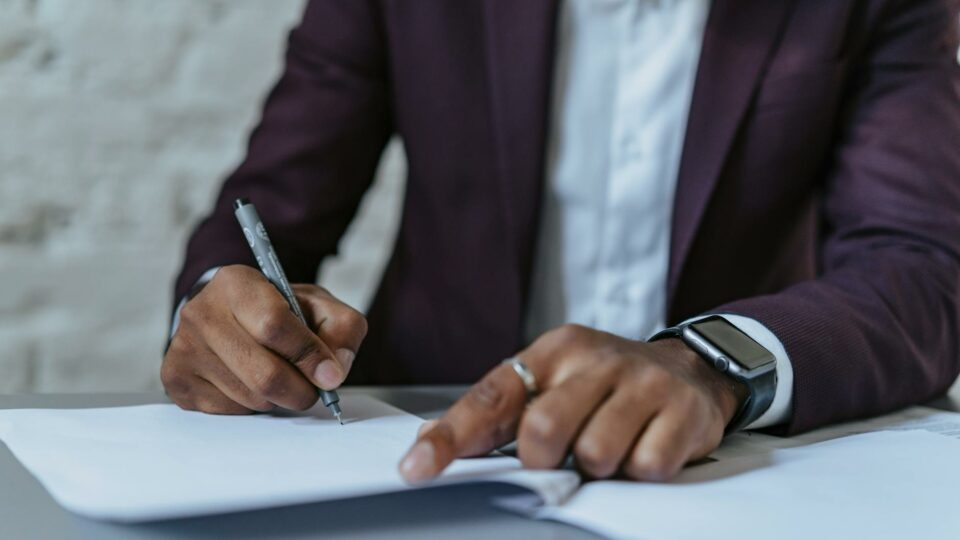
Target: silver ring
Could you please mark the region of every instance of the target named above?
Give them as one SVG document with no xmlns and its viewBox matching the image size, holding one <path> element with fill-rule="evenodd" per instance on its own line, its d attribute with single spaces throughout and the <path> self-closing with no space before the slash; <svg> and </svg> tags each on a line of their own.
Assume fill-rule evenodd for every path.
<svg viewBox="0 0 960 540">
<path fill-rule="evenodd" d="M 531 399 L 537 395 L 539 391 L 534 374 L 529 369 L 518 357 L 512 357 L 501 362 L 504 364 L 509 364 L 520 378 L 523 384 L 527 394 L 527 398 Z"/>
</svg>

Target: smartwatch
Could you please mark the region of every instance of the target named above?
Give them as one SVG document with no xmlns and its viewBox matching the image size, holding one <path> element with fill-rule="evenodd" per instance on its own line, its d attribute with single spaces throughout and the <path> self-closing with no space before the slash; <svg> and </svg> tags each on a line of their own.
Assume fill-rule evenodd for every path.
<svg viewBox="0 0 960 540">
<path fill-rule="evenodd" d="M 750 393 L 727 427 L 726 432 L 731 433 L 742 429 L 760 417 L 772 405 L 777 383 L 776 360 L 773 354 L 720 315 L 714 315 L 657 332 L 649 341 L 655 341 L 668 338 L 678 338 L 716 369 L 727 376 L 745 385 Z"/>
</svg>

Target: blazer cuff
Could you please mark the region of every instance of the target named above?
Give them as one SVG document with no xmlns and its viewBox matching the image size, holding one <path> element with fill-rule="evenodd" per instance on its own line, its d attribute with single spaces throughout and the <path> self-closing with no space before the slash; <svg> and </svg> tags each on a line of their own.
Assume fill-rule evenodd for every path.
<svg viewBox="0 0 960 540">
<path fill-rule="evenodd" d="M 174 312 L 167 342 L 168 346 L 180 323 L 180 313 L 185 303 L 197 293 L 201 287 L 207 284 L 214 276 L 221 267 L 217 266 L 209 269 L 202 274 L 191 288 L 190 293 L 182 298 L 178 304 Z"/>
<path fill-rule="evenodd" d="M 791 361 L 781 341 L 765 326 L 757 320 L 745 316 L 727 313 L 720 313 L 719 315 L 773 354 L 776 360 L 777 382 L 773 401 L 768 409 L 757 419 L 743 429 L 758 429 L 786 423 L 791 420 L 793 408 L 793 370 Z M 683 323 L 692 322 L 704 318 L 709 315 L 705 315 L 689 319 Z"/>
</svg>

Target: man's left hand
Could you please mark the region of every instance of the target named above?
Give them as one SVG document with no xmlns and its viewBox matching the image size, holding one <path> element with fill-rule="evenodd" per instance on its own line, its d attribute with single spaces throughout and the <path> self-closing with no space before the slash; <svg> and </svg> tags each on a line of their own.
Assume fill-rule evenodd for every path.
<svg viewBox="0 0 960 540">
<path fill-rule="evenodd" d="M 410 482 L 424 481 L 437 475 L 456 458 L 481 455 L 516 439 L 519 457 L 525 468 L 558 468 L 572 452 L 578 466 L 586 475 L 600 479 L 620 474 L 637 480 L 662 481 L 672 478 L 688 462 L 707 456 L 719 445 L 726 427 L 747 395 L 745 387 L 713 369 L 677 338 L 649 343 L 629 340 L 580 326 L 567 325 L 548 332 L 517 356 L 534 375 L 541 394 L 528 404 L 526 390 L 518 374 L 506 363 L 492 370 L 438 420 L 425 425 L 413 446 L 400 463 L 400 474 Z"/>
</svg>

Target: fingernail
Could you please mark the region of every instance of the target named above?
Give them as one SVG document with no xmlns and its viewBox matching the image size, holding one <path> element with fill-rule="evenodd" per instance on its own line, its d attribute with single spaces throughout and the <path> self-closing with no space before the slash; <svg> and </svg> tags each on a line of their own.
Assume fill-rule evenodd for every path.
<svg viewBox="0 0 960 540">
<path fill-rule="evenodd" d="M 335 355 L 341 366 L 345 370 L 349 370 L 355 357 L 355 353 L 349 349 L 341 348 L 336 351 Z"/>
<path fill-rule="evenodd" d="M 339 385 L 342 381 L 344 377 L 342 369 L 337 362 L 332 359 L 328 359 L 321 362 L 316 368 L 314 374 L 316 382 L 326 389 L 333 388 Z"/>
<path fill-rule="evenodd" d="M 400 467 L 400 474 L 409 482 L 419 482 L 428 479 L 432 476 L 433 463 L 435 455 L 433 445 L 426 441 L 422 441 L 415 444 L 401 462 Z"/>
</svg>

